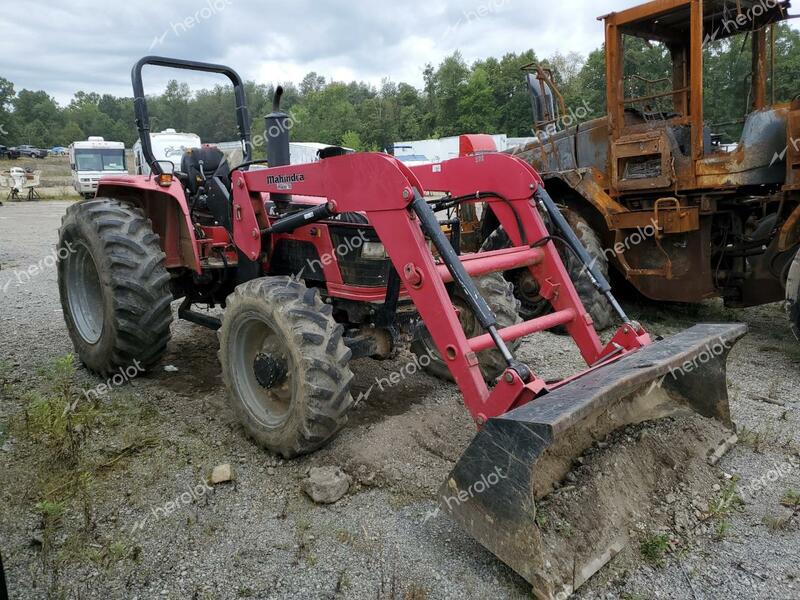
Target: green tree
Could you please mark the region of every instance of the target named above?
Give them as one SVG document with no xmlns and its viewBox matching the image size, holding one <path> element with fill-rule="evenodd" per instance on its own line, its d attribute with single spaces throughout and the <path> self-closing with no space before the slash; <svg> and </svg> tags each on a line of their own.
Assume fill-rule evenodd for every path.
<svg viewBox="0 0 800 600">
<path fill-rule="evenodd" d="M 347 131 L 342 135 L 341 144 L 344 147 L 350 148 L 359 151 L 363 151 L 365 148 L 362 140 L 360 136 L 357 132 L 353 131 Z"/>
<path fill-rule="evenodd" d="M 87 136 L 76 122 L 72 121 L 68 121 L 58 134 L 58 138 L 56 143 L 63 146 L 67 146 L 75 141 L 85 140 Z"/>
</svg>

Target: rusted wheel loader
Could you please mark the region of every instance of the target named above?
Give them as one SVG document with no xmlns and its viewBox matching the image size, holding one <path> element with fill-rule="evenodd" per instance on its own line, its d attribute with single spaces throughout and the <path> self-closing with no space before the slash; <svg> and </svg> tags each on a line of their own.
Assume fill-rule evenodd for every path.
<svg viewBox="0 0 800 600">
<path fill-rule="evenodd" d="M 314 164 L 288 164 L 288 116 L 280 111 L 280 91 L 267 121 L 268 161 L 250 159 L 250 126 L 241 79 L 230 67 L 148 56 L 133 69 L 136 119 L 152 176 L 103 176 L 97 198 L 72 205 L 64 219 L 60 238 L 81 249 L 60 262 L 59 279 L 65 319 L 81 360 L 91 370 L 105 374 L 134 360 L 153 366 L 168 343 L 169 297 L 182 300 L 177 316 L 219 331 L 219 355 L 230 401 L 247 434 L 263 447 L 288 458 L 310 452 L 326 443 L 345 424 L 352 402 L 350 359 L 383 356 L 396 352 L 403 331 L 425 335 L 460 391 L 479 432 L 441 489 L 441 504 L 469 533 L 534 585 L 535 594 L 544 599 L 571 592 L 612 555 L 636 513 L 612 502 L 600 521 L 585 524 L 581 546 L 563 548 L 538 534 L 537 505 L 565 476 L 571 462 L 595 442 L 631 424 L 684 417 L 704 422 L 724 438 L 731 428 L 725 378 L 726 353 L 744 332 L 742 325 L 700 325 L 667 340 L 656 341 L 623 310 L 531 166 L 512 156 L 497 154 L 462 158 L 412 169 L 390 156 L 376 153 L 331 154 Z M 149 120 L 141 75 L 146 64 L 224 74 L 232 81 L 245 163 L 230 167 L 214 148 L 192 149 L 183 156 L 181 168 L 154 160 L 149 142 Z M 430 191 L 444 192 L 451 204 L 486 202 L 509 236 L 511 248 L 460 255 L 425 194 Z M 516 357 L 515 344 L 526 336 L 562 326 L 587 365 L 583 372 L 547 381 Z M 544 212 L 586 269 L 623 324 L 608 343 L 600 341 L 538 210 Z M 521 322 L 514 313 L 501 320 L 481 293 L 493 290 L 505 299 L 510 290 L 496 274 L 526 268 L 553 312 Z M 629 499 L 646 505 L 653 483 L 642 482 Z M 192 309 L 193 305 L 225 307 L 222 320 Z M 608 490 L 626 484 L 624 472 L 609 471 Z M 658 451 L 641 459 L 658 474 Z"/>
<path fill-rule="evenodd" d="M 605 22 L 606 86 L 606 115 L 578 124 L 580 107 L 566 105 L 548 70 L 531 64 L 524 68 L 533 106 L 536 141 L 509 151 L 538 169 L 555 201 L 584 217 L 609 250 L 611 267 L 644 297 L 655 301 L 693 303 L 721 297 L 729 307 L 747 307 L 786 300 L 795 335 L 797 331 L 797 275 L 789 276 L 800 255 L 800 97 L 776 98 L 776 82 L 782 66 L 776 36 L 777 28 L 791 18 L 789 0 L 679 0 L 667 2 L 656 0 L 600 17 Z M 751 67 L 743 81 L 731 81 L 720 94 L 742 93 L 740 108 L 716 124 L 709 117 L 712 101 L 739 105 L 738 97 L 711 98 L 703 80 L 711 75 L 707 62 L 721 42 Z M 660 60 L 658 70 L 647 78 L 635 70 L 634 51 L 643 41 Z"/>
</svg>

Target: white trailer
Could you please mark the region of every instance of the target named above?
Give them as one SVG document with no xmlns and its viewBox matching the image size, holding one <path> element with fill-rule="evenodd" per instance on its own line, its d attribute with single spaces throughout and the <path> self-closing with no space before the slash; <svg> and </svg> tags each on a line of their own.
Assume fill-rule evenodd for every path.
<svg viewBox="0 0 800 600">
<path fill-rule="evenodd" d="M 150 134 L 151 145 L 154 157 L 158 161 L 170 161 L 175 165 L 175 169 L 179 170 L 182 157 L 186 150 L 193 148 L 200 148 L 202 144 L 199 135 L 192 133 L 181 133 L 172 128 Z M 136 175 L 149 175 L 151 171 L 150 166 L 144 158 L 141 146 L 141 141 L 137 140 L 133 148 Z"/>
<path fill-rule="evenodd" d="M 95 196 L 99 180 L 103 175 L 118 174 L 127 174 L 127 169 L 125 155 L 125 146 L 123 142 L 105 141 L 103 137 L 91 136 L 85 141 L 75 141 L 69 147 L 69 157 L 72 174 L 73 186 L 77 193 L 87 198 L 91 198 Z"/>
<path fill-rule="evenodd" d="M 332 147 L 330 144 L 326 144 L 311 142 L 290 142 L 290 164 L 304 164 L 316 162 L 320 160 L 318 155 L 319 151 Z M 347 153 L 353 153 L 354 149 L 344 148 Z"/>
<path fill-rule="evenodd" d="M 407 161 L 415 164 L 436 163 L 459 157 L 460 150 L 460 135 L 438 139 L 433 139 L 398 142 L 394 144 L 394 156 L 402 161 L 406 157 L 410 157 Z M 498 151 L 504 151 L 507 147 L 507 136 L 503 134 L 492 135 Z"/>
</svg>

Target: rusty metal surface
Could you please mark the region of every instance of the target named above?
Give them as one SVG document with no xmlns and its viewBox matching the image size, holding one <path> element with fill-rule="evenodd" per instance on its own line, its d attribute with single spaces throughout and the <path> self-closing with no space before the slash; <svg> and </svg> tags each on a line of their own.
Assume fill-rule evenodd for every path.
<svg viewBox="0 0 800 600">
<path fill-rule="evenodd" d="M 681 206 L 677 199 L 671 198 L 678 204 L 657 210 L 640 210 L 614 214 L 610 218 L 612 229 L 641 229 L 657 226 L 660 233 L 665 234 L 685 233 L 700 229 L 700 210 L 698 206 L 690 207 Z"/>
<path fill-rule="evenodd" d="M 757 14 L 751 8 L 766 6 L 759 0 L 743 0 L 728 4 L 727 18 L 735 18 L 739 11 L 759 17 L 745 38 L 753 44 L 752 110 L 745 118 L 739 143 L 732 147 L 712 144 L 712 129 L 703 122 L 703 51 L 705 36 L 720 26 L 725 1 L 716 0 L 657 0 L 605 17 L 607 116 L 558 132 L 513 151 L 540 171 L 557 199 L 582 215 L 597 229 L 607 248 L 623 246 L 624 252 L 615 252 L 611 262 L 645 296 L 654 300 L 697 302 L 722 295 L 730 306 L 775 301 L 786 278 L 785 263 L 800 241 L 800 98 L 792 104 L 767 106 L 767 81 L 772 68 L 766 63 L 774 37 L 762 27 L 786 18 L 790 2 L 771 3 Z M 623 42 L 624 35 L 634 35 L 665 44 L 674 60 L 671 77 L 674 112 L 652 114 L 638 98 L 625 98 Z M 763 244 L 754 243 L 747 235 L 772 214 L 779 218 Z M 631 231 L 648 225 L 654 218 L 659 233 L 629 248 L 626 242 Z M 644 98 L 668 97 L 670 92 L 650 93 L 645 89 Z M 662 201 L 671 198 L 678 199 L 672 210 Z M 737 29 L 716 36 L 720 39 L 744 30 Z"/>
</svg>

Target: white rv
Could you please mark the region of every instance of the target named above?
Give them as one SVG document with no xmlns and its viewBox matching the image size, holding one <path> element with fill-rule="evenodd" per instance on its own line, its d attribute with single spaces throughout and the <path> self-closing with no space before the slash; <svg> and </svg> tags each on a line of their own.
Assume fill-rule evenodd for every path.
<svg viewBox="0 0 800 600">
<path fill-rule="evenodd" d="M 319 151 L 332 147 L 330 144 L 326 144 L 311 142 L 290 142 L 290 165 L 318 162 L 320 160 L 318 155 Z M 347 154 L 355 152 L 352 148 L 343 148 Z"/>
<path fill-rule="evenodd" d="M 157 161 L 170 161 L 175 165 L 175 169 L 179 170 L 182 157 L 186 150 L 201 147 L 201 140 L 199 136 L 193 133 L 180 133 L 173 129 L 167 129 L 161 132 L 151 133 L 150 137 L 153 154 Z M 151 171 L 150 166 L 143 157 L 140 140 L 136 141 L 133 148 L 136 175 L 149 175 Z"/>
<path fill-rule="evenodd" d="M 73 187 L 78 193 L 87 198 L 94 197 L 101 176 L 112 174 L 127 174 L 124 143 L 120 142 L 105 141 L 103 137 L 91 136 L 85 141 L 75 141 L 69 147 L 69 157 L 72 173 Z"/>
</svg>

